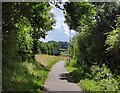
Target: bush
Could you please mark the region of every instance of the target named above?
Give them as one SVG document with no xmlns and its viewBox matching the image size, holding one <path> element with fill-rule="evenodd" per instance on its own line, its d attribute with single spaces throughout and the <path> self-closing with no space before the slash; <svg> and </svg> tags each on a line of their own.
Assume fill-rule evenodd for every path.
<svg viewBox="0 0 120 93">
<path fill-rule="evenodd" d="M 97 80 L 95 81 L 108 78 L 113 77 L 113 76 L 109 68 L 106 67 L 104 63 L 102 66 L 103 67 L 100 67 L 96 65 L 92 66 L 91 68 L 91 72 L 94 80 Z"/>
<path fill-rule="evenodd" d="M 106 78 L 108 79 L 103 79 L 99 81 L 98 80 L 98 85 L 100 88 L 100 90 L 109 91 L 115 91 L 119 89 L 118 87 L 118 83 L 117 80 L 116 80 L 113 78 L 108 78 L 110 79 Z"/>
<path fill-rule="evenodd" d="M 96 65 L 89 66 L 85 64 L 83 64 L 78 66 L 76 65 L 76 61 L 72 59 L 69 64 L 67 61 L 66 66 L 66 67 L 73 77 L 73 78 L 76 83 L 80 83 L 79 84 L 83 89 L 83 90 L 91 92 L 101 91 L 106 93 L 108 91 L 116 91 L 120 89 L 120 76 L 118 75 L 116 79 L 115 76 L 112 74 L 110 69 L 106 66 L 104 65 L 106 64 L 100 65 L 102 66 Z"/>
<path fill-rule="evenodd" d="M 116 81 L 117 79 L 119 89 L 120 91 L 120 75 L 118 75 Z"/>
<path fill-rule="evenodd" d="M 76 64 L 76 61 L 73 59 L 71 59 L 69 65 L 74 67 L 78 66 Z"/>
<path fill-rule="evenodd" d="M 84 90 L 93 92 L 94 91 L 116 91 L 120 88 L 118 88 L 118 82 L 113 78 L 109 78 L 111 79 L 103 79 L 99 81 L 96 81 L 88 79 L 81 80 L 80 83 L 79 83 Z"/>
<path fill-rule="evenodd" d="M 103 63 L 102 67 L 100 67 L 96 65 L 95 65 L 91 67 L 92 79 L 88 79 L 86 75 L 86 79 L 81 80 L 80 83 L 80 84 L 84 90 L 91 91 L 117 91 L 119 88 L 119 83 L 118 83 L 120 79 L 120 78 L 119 76 L 116 81 L 116 78 L 115 80 L 109 68 L 107 68 Z"/>
<path fill-rule="evenodd" d="M 82 88 L 87 91 L 99 91 L 100 89 L 98 85 L 97 87 L 97 82 L 93 80 L 87 79 L 83 79 L 85 80 L 81 80 L 80 83 L 79 83 Z"/>
</svg>

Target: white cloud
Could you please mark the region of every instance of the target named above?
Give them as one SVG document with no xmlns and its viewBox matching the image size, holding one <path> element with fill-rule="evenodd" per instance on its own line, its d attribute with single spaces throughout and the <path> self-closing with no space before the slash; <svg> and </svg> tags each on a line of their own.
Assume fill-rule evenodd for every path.
<svg viewBox="0 0 120 93">
<path fill-rule="evenodd" d="M 63 12 L 59 9 L 57 8 L 52 8 L 52 12 L 55 16 L 56 22 L 56 26 L 53 28 L 57 28 L 61 27 L 61 26 L 64 22 L 65 20 Z"/>
<path fill-rule="evenodd" d="M 62 2 L 68 2 L 68 0 L 62 0 Z"/>
<path fill-rule="evenodd" d="M 70 30 L 67 24 L 63 24 L 64 28 L 64 33 L 68 36 L 69 36 L 71 32 L 71 37 L 73 37 L 76 33 L 76 31 L 72 30 Z"/>
<path fill-rule="evenodd" d="M 71 31 L 71 37 L 75 36 L 77 34 L 76 31 L 72 30 Z"/>
<path fill-rule="evenodd" d="M 69 28 L 67 24 L 63 24 L 64 29 L 64 33 L 68 36 L 69 36 L 69 32 L 70 32 Z"/>
<path fill-rule="evenodd" d="M 41 41 L 46 42 L 51 40 L 58 41 L 69 41 L 69 37 L 70 33 L 69 35 L 70 31 L 68 25 L 65 23 L 64 22 L 65 20 L 63 12 L 61 10 L 54 7 L 53 7 L 51 11 L 55 16 L 56 24 L 56 26 L 52 27 L 55 29 L 46 33 L 48 34 L 45 39 L 40 39 Z M 73 37 L 76 33 L 74 30 L 71 30 L 71 37 Z"/>
<path fill-rule="evenodd" d="M 61 17 L 55 17 L 56 21 L 56 26 L 53 28 L 59 28 L 64 24 L 64 20 L 65 20 L 63 16 Z"/>
</svg>

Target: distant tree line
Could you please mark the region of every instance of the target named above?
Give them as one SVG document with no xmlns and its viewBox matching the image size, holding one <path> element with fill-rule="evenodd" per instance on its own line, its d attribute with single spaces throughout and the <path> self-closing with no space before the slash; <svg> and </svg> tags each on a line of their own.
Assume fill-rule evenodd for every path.
<svg viewBox="0 0 120 93">
<path fill-rule="evenodd" d="M 39 53 L 47 54 L 52 55 L 60 55 L 61 53 L 60 49 L 66 49 L 67 50 L 69 45 L 68 42 L 58 41 L 60 42 L 54 41 L 43 42 L 39 41 L 38 45 L 38 49 Z"/>
</svg>

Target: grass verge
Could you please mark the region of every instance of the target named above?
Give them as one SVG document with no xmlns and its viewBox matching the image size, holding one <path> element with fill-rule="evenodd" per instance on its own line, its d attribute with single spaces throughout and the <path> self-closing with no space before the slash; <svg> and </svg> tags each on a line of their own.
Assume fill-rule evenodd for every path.
<svg viewBox="0 0 120 93">
<path fill-rule="evenodd" d="M 3 91 L 31 91 L 35 93 L 42 93 L 43 87 L 44 89 L 44 84 L 48 74 L 53 65 L 60 60 L 61 60 L 60 58 L 56 57 L 52 57 L 52 59 L 49 58 L 49 59 L 46 66 L 44 66 L 40 63 L 36 61 L 35 63 L 35 61 L 29 62 L 30 61 L 20 62 L 14 62 L 3 66 Z M 47 58 L 49 57 L 48 55 Z"/>
<path fill-rule="evenodd" d="M 68 58 L 64 56 L 54 56 L 53 54 L 53 56 L 45 54 L 44 55 L 42 54 L 38 54 L 36 55 L 35 56 L 36 61 L 40 63 L 45 66 L 47 66 L 51 61 L 52 60 L 56 59 L 55 60 L 57 59 L 64 60 L 65 60 Z"/>
</svg>

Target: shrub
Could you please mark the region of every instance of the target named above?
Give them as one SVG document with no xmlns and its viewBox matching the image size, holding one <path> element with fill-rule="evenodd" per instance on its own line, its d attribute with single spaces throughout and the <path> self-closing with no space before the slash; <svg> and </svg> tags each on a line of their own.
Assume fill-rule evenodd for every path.
<svg viewBox="0 0 120 93">
<path fill-rule="evenodd" d="M 120 75 L 117 75 L 117 79 L 116 79 L 118 83 L 119 91 L 120 89 Z"/>
<path fill-rule="evenodd" d="M 76 64 L 76 61 L 73 59 L 71 59 L 69 65 L 74 67 L 78 66 Z"/>
<path fill-rule="evenodd" d="M 109 78 L 113 76 L 109 68 L 106 67 L 104 63 L 102 66 L 103 67 L 95 66 L 95 65 L 91 67 L 91 71 L 93 78 L 93 79 L 97 81 L 98 80 Z"/>
<path fill-rule="evenodd" d="M 81 80 L 79 84 L 80 84 L 83 89 L 87 91 L 99 91 L 100 89 L 98 85 L 97 87 L 97 82 L 93 80 L 87 79 L 83 79 L 85 80 Z"/>
<path fill-rule="evenodd" d="M 111 79 L 103 79 L 99 81 L 89 80 L 91 79 L 85 79 L 80 81 L 80 84 L 83 89 L 87 91 L 92 91 L 90 92 L 95 91 L 116 91 L 120 88 L 118 88 L 118 82 L 113 78 L 109 78 Z"/>
<path fill-rule="evenodd" d="M 108 78 L 110 79 L 106 78 L 108 79 L 103 79 L 99 81 L 98 82 L 98 86 L 99 86 L 101 90 L 108 91 L 115 91 L 119 89 L 118 87 L 118 83 L 117 80 L 116 80 L 113 78 Z"/>
<path fill-rule="evenodd" d="M 84 90 L 90 91 L 94 92 L 92 91 L 117 91 L 119 88 L 120 77 L 118 76 L 117 80 L 115 79 L 114 78 L 109 68 L 107 68 L 103 63 L 102 67 L 97 66 L 95 65 L 91 67 L 91 71 L 92 77 L 90 80 L 89 76 L 88 78 L 86 74 L 84 74 L 86 78 L 86 79 L 81 80 L 80 83 L 80 84 Z"/>
</svg>

